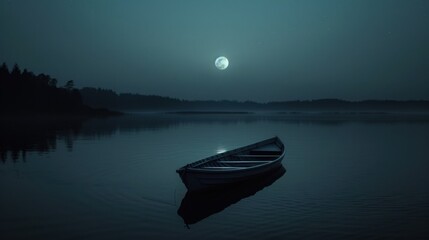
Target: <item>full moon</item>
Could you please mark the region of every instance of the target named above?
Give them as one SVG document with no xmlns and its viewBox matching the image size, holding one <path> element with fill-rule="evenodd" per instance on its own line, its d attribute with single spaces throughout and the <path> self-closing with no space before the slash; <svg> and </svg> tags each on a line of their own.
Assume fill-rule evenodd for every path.
<svg viewBox="0 0 429 240">
<path fill-rule="evenodd" d="M 215 66 L 220 70 L 224 70 L 228 67 L 229 63 L 228 59 L 226 57 L 222 56 L 218 57 L 215 61 Z"/>
</svg>

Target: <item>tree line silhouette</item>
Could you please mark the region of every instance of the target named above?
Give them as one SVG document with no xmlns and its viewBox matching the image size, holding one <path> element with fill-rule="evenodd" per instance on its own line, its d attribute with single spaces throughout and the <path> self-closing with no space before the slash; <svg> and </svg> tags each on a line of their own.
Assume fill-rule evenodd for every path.
<svg viewBox="0 0 429 240">
<path fill-rule="evenodd" d="M 36 74 L 26 69 L 22 70 L 16 63 L 10 71 L 7 65 L 3 63 L 0 68 L 0 113 L 5 114 L 26 114 L 30 113 L 65 114 L 71 113 L 90 114 L 97 112 L 83 103 L 79 90 L 75 89 L 73 80 L 68 80 L 63 87 L 57 87 L 58 82 L 57 79 L 45 74 Z"/>
<path fill-rule="evenodd" d="M 146 95 L 127 93 L 117 93 L 114 91 L 109 89 L 93 88 L 85 87 L 80 90 L 84 103 L 92 107 L 113 109 L 120 110 L 212 110 L 241 109 L 241 110 L 248 109 L 254 109 L 260 104 L 248 101 L 247 102 L 229 101 L 225 100 L 221 101 L 192 101 L 153 95 Z"/>
<path fill-rule="evenodd" d="M 117 93 L 113 90 L 96 88 L 88 88 L 76 89 L 72 80 L 66 82 L 65 86 L 59 87 L 57 79 L 45 74 L 36 75 L 32 72 L 25 69 L 21 70 L 17 64 L 10 70 L 4 62 L 0 68 L 0 114 L 21 114 L 36 113 L 59 114 L 110 115 L 118 113 L 102 109 L 127 110 L 156 111 L 244 111 L 260 110 L 293 112 L 298 111 L 348 111 L 352 112 L 373 111 L 429 111 L 429 101 L 419 100 L 406 101 L 382 100 L 348 101 L 337 99 L 325 99 L 301 101 L 286 101 L 261 103 L 250 101 L 209 101 L 192 101 L 160 96 L 125 93 Z"/>
<path fill-rule="evenodd" d="M 92 107 L 122 110 L 155 110 L 208 111 L 250 111 L 254 110 L 265 111 L 263 110 L 272 111 L 327 111 L 350 112 L 379 111 L 384 111 L 393 112 L 398 111 L 402 112 L 411 111 L 429 111 L 429 101 L 419 100 L 404 101 L 388 100 L 347 101 L 339 99 L 328 99 L 284 101 L 261 103 L 250 101 L 243 102 L 222 100 L 223 101 L 203 101 L 199 100 L 195 101 L 183 100 L 174 98 L 158 96 L 123 93 L 118 94 L 114 91 L 109 89 L 91 88 L 83 88 L 81 91 L 84 103 Z"/>
</svg>

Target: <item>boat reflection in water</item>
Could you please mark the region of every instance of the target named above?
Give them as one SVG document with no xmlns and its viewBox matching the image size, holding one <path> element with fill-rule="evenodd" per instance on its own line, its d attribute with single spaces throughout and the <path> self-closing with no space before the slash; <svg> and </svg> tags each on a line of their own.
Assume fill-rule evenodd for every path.
<svg viewBox="0 0 429 240">
<path fill-rule="evenodd" d="M 249 180 L 242 182 L 223 186 L 222 188 L 213 189 L 200 192 L 192 192 L 188 191 L 182 201 L 177 214 L 182 217 L 188 228 L 190 224 L 194 224 L 216 213 L 220 212 L 231 205 L 236 203 L 243 199 L 253 195 L 259 191 L 272 184 L 285 174 L 286 170 L 282 165 L 280 167 L 265 173 L 265 174 Z"/>
</svg>

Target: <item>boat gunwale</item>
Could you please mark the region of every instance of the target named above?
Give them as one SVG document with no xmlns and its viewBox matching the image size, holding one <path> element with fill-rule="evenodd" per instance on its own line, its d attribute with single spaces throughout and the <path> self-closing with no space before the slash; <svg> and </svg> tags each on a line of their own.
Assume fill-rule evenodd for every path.
<svg viewBox="0 0 429 240">
<path fill-rule="evenodd" d="M 260 168 L 262 168 L 266 166 L 276 164 L 274 163 L 279 162 L 284 158 L 285 152 L 284 150 L 283 153 L 276 159 L 270 162 L 256 165 L 252 166 L 233 169 L 221 169 L 217 170 L 213 169 L 193 168 L 188 168 L 186 171 L 194 173 L 223 173 L 242 172 L 254 170 Z"/>
</svg>

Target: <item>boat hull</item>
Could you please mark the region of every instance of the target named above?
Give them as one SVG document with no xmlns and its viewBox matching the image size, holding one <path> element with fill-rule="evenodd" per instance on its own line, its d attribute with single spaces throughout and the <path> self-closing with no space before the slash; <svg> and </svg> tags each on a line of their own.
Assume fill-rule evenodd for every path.
<svg viewBox="0 0 429 240">
<path fill-rule="evenodd" d="M 265 173 L 276 169 L 280 167 L 284 156 L 283 155 L 274 162 L 270 164 L 256 167 L 257 168 L 252 168 L 234 171 L 193 171 L 191 170 L 179 172 L 179 174 L 183 182 L 189 191 L 199 191 L 203 190 L 216 188 L 231 184 L 242 182 L 250 179 L 259 177 Z"/>
</svg>

